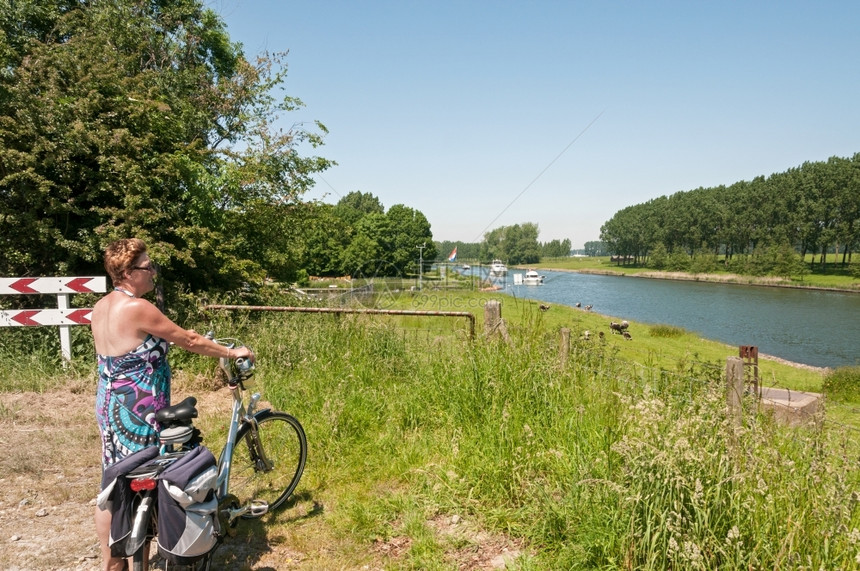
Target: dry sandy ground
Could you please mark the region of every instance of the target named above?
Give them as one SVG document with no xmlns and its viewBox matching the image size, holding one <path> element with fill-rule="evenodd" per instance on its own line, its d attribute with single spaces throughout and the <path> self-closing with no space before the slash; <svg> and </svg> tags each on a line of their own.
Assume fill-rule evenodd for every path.
<svg viewBox="0 0 860 571">
<path fill-rule="evenodd" d="M 57 392 L 46 394 L 3 394 L 0 409 L 0 446 L 5 452 L 0 459 L 0 569 L 98 569 L 97 544 L 92 517 L 100 476 L 98 435 L 95 423 L 91 395 Z"/>
<path fill-rule="evenodd" d="M 93 514 L 100 481 L 99 444 L 94 415 L 94 395 L 55 391 L 44 394 L 3 394 L 0 406 L 0 445 L 6 454 L 0 458 L 0 568 L 8 571 L 21 570 L 89 571 L 99 569 L 100 561 L 97 539 L 94 531 Z M 279 545 L 276 536 L 255 538 L 253 533 L 247 533 L 219 547 L 220 569 L 253 570 L 270 570 L 290 567 L 296 556 L 286 545 Z M 199 397 L 201 410 L 221 403 L 229 411 L 229 396 L 221 390 Z M 152 568 L 158 569 L 162 567 L 156 560 Z"/>
</svg>

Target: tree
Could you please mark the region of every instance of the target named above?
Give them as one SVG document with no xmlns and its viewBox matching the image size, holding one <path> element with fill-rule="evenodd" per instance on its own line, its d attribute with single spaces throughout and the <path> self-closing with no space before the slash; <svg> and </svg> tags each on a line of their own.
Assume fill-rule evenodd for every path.
<svg viewBox="0 0 860 571">
<path fill-rule="evenodd" d="M 540 247 L 538 242 L 539 230 L 538 225 L 534 223 L 525 223 L 521 225 L 514 225 L 506 236 L 505 247 L 508 252 L 508 259 L 510 263 L 517 264 L 525 264 L 536 263 L 540 261 Z"/>
<path fill-rule="evenodd" d="M 802 259 L 790 244 L 786 243 L 771 246 L 773 261 L 773 266 L 770 272 L 776 275 L 787 278 L 791 278 L 795 276 L 803 277 L 809 271 Z"/>
<path fill-rule="evenodd" d="M 601 227 L 601 240 L 607 244 L 610 253 L 621 256 L 625 263 L 628 258 L 637 263 L 639 258 L 646 255 L 650 244 L 654 241 L 653 230 L 648 209 L 644 208 L 628 207 L 618 212 Z"/>
<path fill-rule="evenodd" d="M 353 191 L 340 199 L 335 206 L 335 214 L 345 221 L 348 226 L 355 226 L 358 221 L 366 215 L 375 213 L 380 214 L 384 214 L 384 207 L 378 198 L 371 193 L 364 193 L 360 191 Z"/>
<path fill-rule="evenodd" d="M 390 246 L 389 261 L 401 274 L 417 271 L 419 257 L 417 247 L 425 246 L 421 256 L 425 262 L 430 263 L 437 257 L 436 246 L 432 239 L 430 225 L 425 216 L 420 212 L 401 204 L 397 204 L 391 207 L 386 214 L 391 234 L 387 242 Z"/>
<path fill-rule="evenodd" d="M 566 257 L 570 255 L 571 247 L 571 241 L 568 239 L 561 240 L 556 239 L 540 245 L 540 253 L 541 257 Z"/>
<path fill-rule="evenodd" d="M 681 265 L 676 253 L 698 258 L 693 266 L 700 268 L 713 266 L 714 257 L 725 253 L 726 267 L 755 272 L 777 272 L 773 257 L 763 254 L 776 246 L 799 250 L 801 260 L 809 252 L 820 253 L 823 268 L 829 252 L 842 253 L 842 266 L 847 266 L 852 252 L 860 243 L 860 153 L 849 159 L 833 157 L 826 162 L 809 163 L 767 177 L 759 176 L 750 181 L 740 181 L 727 187 L 703 188 L 677 193 L 619 210 L 601 228 L 601 236 L 611 253 L 637 258 L 648 255 L 648 249 L 662 243 L 667 253 L 666 266 Z M 743 256 L 741 260 L 733 260 L 733 256 Z"/>
<path fill-rule="evenodd" d="M 348 244 L 344 249 L 343 270 L 350 274 L 365 272 L 373 261 L 373 275 L 402 275 L 418 271 L 419 246 L 424 245 L 423 257 L 429 263 L 437 256 L 437 250 L 433 240 L 429 222 L 421 212 L 401 204 L 394 205 L 386 212 L 381 202 L 373 194 L 354 191 L 339 200 L 332 210 L 332 214 L 345 226 L 349 235 Z"/>
<path fill-rule="evenodd" d="M 322 276 L 334 276 L 344 273 L 344 256 L 351 239 L 352 231 L 343 219 L 335 214 L 333 205 L 321 203 L 312 203 L 305 206 L 307 214 L 302 220 L 301 230 L 302 260 L 300 265 L 309 275 Z"/>
<path fill-rule="evenodd" d="M 602 241 L 588 241 L 584 243 L 584 251 L 585 255 L 590 256 L 599 256 L 604 255 L 609 252 L 608 246 Z"/>
<path fill-rule="evenodd" d="M 20 0 L 4 3 L 0 16 L 5 35 L 0 46 L 0 217 L 0 271 L 8 275 L 47 275 L 70 272 L 99 272 L 102 247 L 118 237 L 139 236 L 148 242 L 153 260 L 169 270 L 170 279 L 193 288 L 226 289 L 266 273 L 290 273 L 295 255 L 282 256 L 285 240 L 283 220 L 312 182 L 312 174 L 327 169 L 331 162 L 318 157 L 301 158 L 296 149 L 299 144 L 321 145 L 320 134 L 296 128 L 283 133 L 272 127 L 277 117 L 302 105 L 296 98 L 275 99 L 272 93 L 284 80 L 283 55 L 266 53 L 250 64 L 237 44 L 232 44 L 220 19 L 199 0 L 86 2 L 68 0 Z"/>
<path fill-rule="evenodd" d="M 392 267 L 386 258 L 386 254 L 390 249 L 388 242 L 391 233 L 388 221 L 384 213 L 373 212 L 366 215 L 357 221 L 350 241 L 344 252 L 343 268 L 348 275 L 389 275 L 394 273 Z"/>
<path fill-rule="evenodd" d="M 500 259 L 512 264 L 537 263 L 540 259 L 540 247 L 537 240 L 539 232 L 537 224 L 532 223 L 525 223 L 521 225 L 505 226 L 494 229 L 485 234 L 481 250 L 481 256 L 486 259 Z"/>
<path fill-rule="evenodd" d="M 665 246 L 662 242 L 658 242 L 651 250 L 650 257 L 650 266 L 658 270 L 664 269 L 668 263 L 668 252 Z"/>
<path fill-rule="evenodd" d="M 440 242 L 434 242 L 436 253 L 436 261 L 445 261 L 450 253 L 455 248 L 457 248 L 457 260 L 467 260 L 471 261 L 480 259 L 481 255 L 481 243 L 467 243 L 459 241 L 444 241 Z"/>
</svg>

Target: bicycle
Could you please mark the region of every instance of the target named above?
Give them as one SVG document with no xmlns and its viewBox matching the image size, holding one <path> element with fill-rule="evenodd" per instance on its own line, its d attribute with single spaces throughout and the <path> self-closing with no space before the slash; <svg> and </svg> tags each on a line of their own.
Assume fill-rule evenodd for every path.
<svg viewBox="0 0 860 571">
<path fill-rule="evenodd" d="M 261 395 L 255 392 L 245 404 L 246 383 L 254 373 L 254 363 L 245 359 L 229 360 L 223 357 L 218 364 L 226 374 L 233 399 L 231 416 L 226 443 L 215 466 L 217 474 L 213 493 L 217 502 L 217 516 L 214 520 L 215 547 L 196 561 L 187 565 L 165 563 L 167 569 L 204 571 L 210 569 L 212 555 L 226 535 L 235 536 L 238 520 L 258 518 L 280 507 L 294 491 L 302 475 L 307 457 L 307 439 L 303 428 L 295 416 L 270 409 L 255 410 Z M 199 431 L 193 427 L 192 419 L 197 417 L 196 398 L 192 396 L 175 405 L 161 409 L 155 417 L 161 427 L 159 455 L 125 475 L 131 489 L 135 494 L 130 539 L 125 552 L 132 553 L 133 571 L 142 571 L 148 558 L 149 542 L 158 535 L 157 501 L 158 477 L 175 462 L 199 446 L 201 440 Z M 234 339 L 212 339 L 230 348 L 243 346 Z M 210 332 L 206 335 L 211 339 L 215 336 Z"/>
</svg>

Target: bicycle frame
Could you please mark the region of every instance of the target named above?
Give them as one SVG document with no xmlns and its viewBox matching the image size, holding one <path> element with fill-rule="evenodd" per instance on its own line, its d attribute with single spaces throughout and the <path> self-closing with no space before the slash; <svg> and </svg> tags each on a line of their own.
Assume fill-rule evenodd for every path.
<svg viewBox="0 0 860 571">
<path fill-rule="evenodd" d="M 244 389 L 239 379 L 231 379 L 229 385 L 233 398 L 231 416 L 227 439 L 218 462 L 218 475 L 216 481 L 216 497 L 220 501 L 229 495 L 229 479 L 234 449 L 237 443 L 238 433 L 243 424 L 248 423 L 255 427 L 247 433 L 246 438 L 252 439 L 248 444 L 251 451 L 251 456 L 257 463 L 260 469 L 271 469 L 272 463 L 264 454 L 256 429 L 257 422 L 254 410 L 261 396 L 259 393 L 252 394 L 246 409 L 243 396 Z M 150 512 L 154 507 L 155 489 L 148 489 L 138 492 L 140 500 L 136 507 L 129 539 L 130 551 L 134 552 L 146 542 L 151 517 Z M 257 518 L 268 512 L 268 506 L 251 500 L 247 505 L 235 507 L 219 506 L 219 510 L 226 513 L 227 524 L 232 525 L 235 520 L 247 514 Z M 162 445 L 159 451 L 159 458 L 173 451 Z"/>
<path fill-rule="evenodd" d="M 239 382 L 235 383 L 231 382 L 229 386 L 233 397 L 232 410 L 227 439 L 219 460 L 219 469 L 216 486 L 216 495 L 219 499 L 227 497 L 229 491 L 228 487 L 234 449 L 237 443 L 237 436 L 240 428 L 246 423 L 250 424 L 254 427 L 246 437 L 252 439 L 248 444 L 251 451 L 251 457 L 256 460 L 262 469 L 271 469 L 271 461 L 265 457 L 256 429 L 257 422 L 255 409 L 261 395 L 257 393 L 252 394 L 246 409 L 242 393 L 244 389 Z M 254 516 L 260 516 L 266 513 L 269 507 L 251 502 L 247 505 L 236 508 L 226 508 L 229 514 L 228 522 L 232 523 L 237 518 L 249 513 Z"/>
<path fill-rule="evenodd" d="M 236 446 L 248 446 L 248 459 L 242 447 L 239 460 L 243 466 L 249 461 L 255 472 L 270 472 L 279 466 L 268 454 L 278 457 L 278 449 L 266 451 L 258 429 L 260 423 L 274 418 L 288 421 L 295 430 L 299 440 L 300 460 L 292 481 L 275 503 L 279 506 L 284 500 L 288 490 L 292 491 L 300 478 L 306 456 L 306 439 L 303 429 L 296 419 L 284 413 L 271 411 L 268 407 L 256 410 L 262 395 L 249 392 L 247 399 L 245 382 L 253 375 L 254 362 L 221 358 L 219 363 L 226 376 L 232 399 L 232 403 L 226 441 L 218 458 L 214 492 L 218 505 L 214 533 L 217 538 L 235 534 L 231 531 L 238 518 L 258 518 L 269 512 L 270 506 L 267 500 L 242 497 L 246 505 L 239 505 L 239 498 L 230 492 L 230 480 Z M 130 535 L 129 552 L 134 554 L 134 565 L 138 565 L 140 551 L 146 542 L 157 534 L 156 479 L 161 470 L 153 469 L 138 474 L 131 488 L 137 495 Z M 171 429 L 180 428 L 166 436 L 159 449 L 159 457 L 170 463 L 195 447 L 200 440 L 189 440 L 193 432 L 182 432 L 183 427 L 191 427 L 190 421 L 189 404 L 166 411 L 162 422 Z M 222 339 L 215 342 L 232 348 L 234 340 Z M 206 336 L 214 340 L 210 331 Z M 152 461 L 143 465 L 149 466 Z"/>
</svg>

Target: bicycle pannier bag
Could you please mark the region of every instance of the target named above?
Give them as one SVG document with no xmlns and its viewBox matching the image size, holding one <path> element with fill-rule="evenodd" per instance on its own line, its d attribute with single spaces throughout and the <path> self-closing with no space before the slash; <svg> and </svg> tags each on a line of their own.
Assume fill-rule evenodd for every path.
<svg viewBox="0 0 860 571">
<path fill-rule="evenodd" d="M 189 565 L 207 554 L 215 547 L 218 537 L 217 504 L 215 493 L 217 471 L 215 458 L 207 448 L 200 446 L 193 449 L 159 475 L 158 500 L 158 552 L 169 562 L 179 565 Z"/>
<path fill-rule="evenodd" d="M 134 514 L 134 500 L 137 494 L 130 490 L 126 476 L 131 471 L 158 456 L 158 447 L 152 446 L 135 452 L 104 469 L 102 480 L 102 489 L 97 498 L 97 507 L 102 510 L 110 510 L 112 514 L 109 543 L 113 557 L 124 557 L 132 555 L 127 552 L 126 547 L 131 531 Z"/>
</svg>

